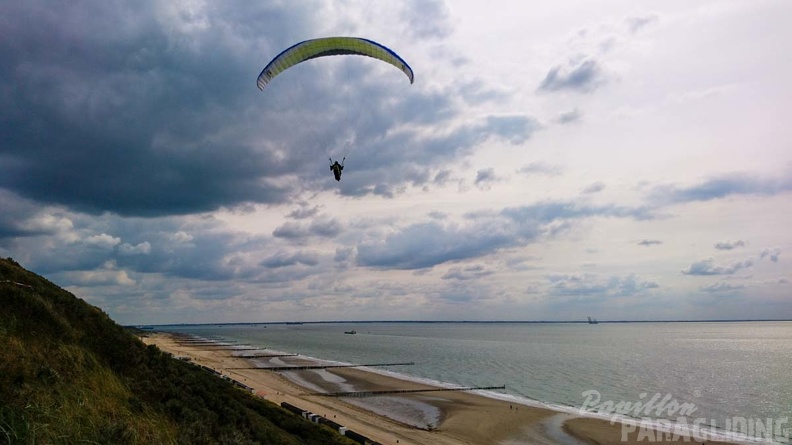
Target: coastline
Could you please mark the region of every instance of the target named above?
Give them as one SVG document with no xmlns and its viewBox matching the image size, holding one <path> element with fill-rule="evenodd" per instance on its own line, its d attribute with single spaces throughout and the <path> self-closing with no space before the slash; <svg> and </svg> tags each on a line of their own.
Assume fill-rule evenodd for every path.
<svg viewBox="0 0 792 445">
<path fill-rule="evenodd" d="M 640 440 L 639 431 L 634 430 L 622 440 L 622 424 L 595 418 L 585 417 L 541 407 L 529 406 L 468 391 L 437 391 L 438 387 L 359 368 L 331 368 L 323 370 L 278 372 L 256 369 L 255 366 L 300 365 L 315 363 L 299 356 L 255 359 L 240 357 L 236 351 L 179 343 L 175 335 L 168 333 L 154 333 L 142 340 L 178 357 L 189 357 L 192 362 L 212 368 L 253 388 L 255 393 L 277 404 L 286 402 L 328 418 L 383 444 L 492 445 L 542 444 L 557 445 L 647 443 L 646 437 Z M 357 391 L 388 391 L 392 390 L 435 390 L 430 392 L 411 392 L 364 397 L 332 397 L 315 395 L 319 392 Z M 692 438 L 654 437 L 653 443 L 702 443 Z M 709 445 L 730 443 L 708 440 Z"/>
</svg>

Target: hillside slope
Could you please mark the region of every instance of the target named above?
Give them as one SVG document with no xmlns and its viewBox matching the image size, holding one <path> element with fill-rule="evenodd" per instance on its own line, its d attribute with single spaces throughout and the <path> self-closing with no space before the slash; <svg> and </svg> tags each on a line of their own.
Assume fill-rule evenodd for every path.
<svg viewBox="0 0 792 445">
<path fill-rule="evenodd" d="M 114 322 L 103 312 L 41 277 L 26 270 L 10 259 L 0 259 L 0 444 L 72 443 L 132 444 L 351 444 L 348 439 L 287 412 L 274 404 L 261 400 L 194 366 L 171 358 L 153 346 L 146 346 L 132 334 Z"/>
</svg>

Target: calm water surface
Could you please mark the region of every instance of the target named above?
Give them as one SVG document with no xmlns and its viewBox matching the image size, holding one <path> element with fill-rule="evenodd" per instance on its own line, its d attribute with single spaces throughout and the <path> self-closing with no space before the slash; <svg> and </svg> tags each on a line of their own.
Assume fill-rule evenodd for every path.
<svg viewBox="0 0 792 445">
<path fill-rule="evenodd" d="M 713 419 L 720 428 L 740 429 L 734 418 L 773 420 L 773 427 L 787 419 L 775 441 L 783 441 L 785 433 L 792 435 L 792 322 L 741 322 L 737 323 L 634 323 L 612 324 L 448 323 L 357 323 L 167 326 L 160 329 L 234 340 L 266 348 L 347 363 L 378 363 L 415 362 L 414 366 L 383 368 L 412 378 L 465 386 L 506 386 L 505 397 L 529 403 L 537 402 L 555 407 L 578 408 L 598 394 L 600 402 L 647 402 L 656 394 L 696 408 L 687 416 L 690 423 L 697 418 Z M 677 419 L 681 410 L 661 417 Z M 358 335 L 343 334 L 354 329 Z M 660 417 L 654 410 L 650 417 Z"/>
</svg>

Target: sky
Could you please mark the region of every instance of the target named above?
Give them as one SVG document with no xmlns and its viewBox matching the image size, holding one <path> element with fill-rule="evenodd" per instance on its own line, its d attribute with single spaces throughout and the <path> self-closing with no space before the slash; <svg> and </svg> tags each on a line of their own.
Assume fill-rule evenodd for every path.
<svg viewBox="0 0 792 445">
<path fill-rule="evenodd" d="M 792 3 L 785 0 L 641 1 L 408 0 L 399 2 L 321 0 L 309 1 L 91 0 L 68 2 L 0 0 L 0 254 L 51 280 L 125 324 L 377 320 L 647 320 L 792 319 L 792 82 Z M 284 71 L 261 92 L 255 87 L 258 74 L 280 51 L 302 40 L 331 36 L 361 36 L 389 47 L 409 63 L 415 74 L 414 85 L 395 67 L 367 57 L 339 56 L 313 59 Z M 341 182 L 334 181 L 327 159 L 347 156 Z"/>
</svg>

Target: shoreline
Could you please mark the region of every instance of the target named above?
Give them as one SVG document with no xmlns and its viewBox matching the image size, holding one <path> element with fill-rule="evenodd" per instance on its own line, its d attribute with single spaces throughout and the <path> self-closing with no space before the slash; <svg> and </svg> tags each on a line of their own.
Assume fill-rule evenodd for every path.
<svg viewBox="0 0 792 445">
<path fill-rule="evenodd" d="M 417 381 L 402 379 L 384 372 L 350 367 L 318 370 L 278 372 L 254 368 L 258 366 L 300 365 L 317 363 L 302 356 L 250 358 L 237 355 L 240 351 L 181 343 L 173 333 L 157 332 L 142 340 L 178 357 L 189 357 L 193 363 L 210 367 L 253 388 L 255 393 L 276 404 L 286 402 L 325 417 L 383 444 L 491 445 L 543 444 L 554 445 L 668 443 L 703 443 L 693 438 L 663 436 L 639 439 L 639 432 L 635 428 L 623 438 L 622 424 L 573 412 L 525 404 L 472 391 L 436 391 L 445 387 Z M 428 392 L 391 393 L 366 397 L 333 397 L 316 395 L 317 392 L 388 391 L 395 390 L 433 390 Z M 710 444 L 740 443 L 714 440 L 708 436 L 705 441 Z"/>
</svg>

